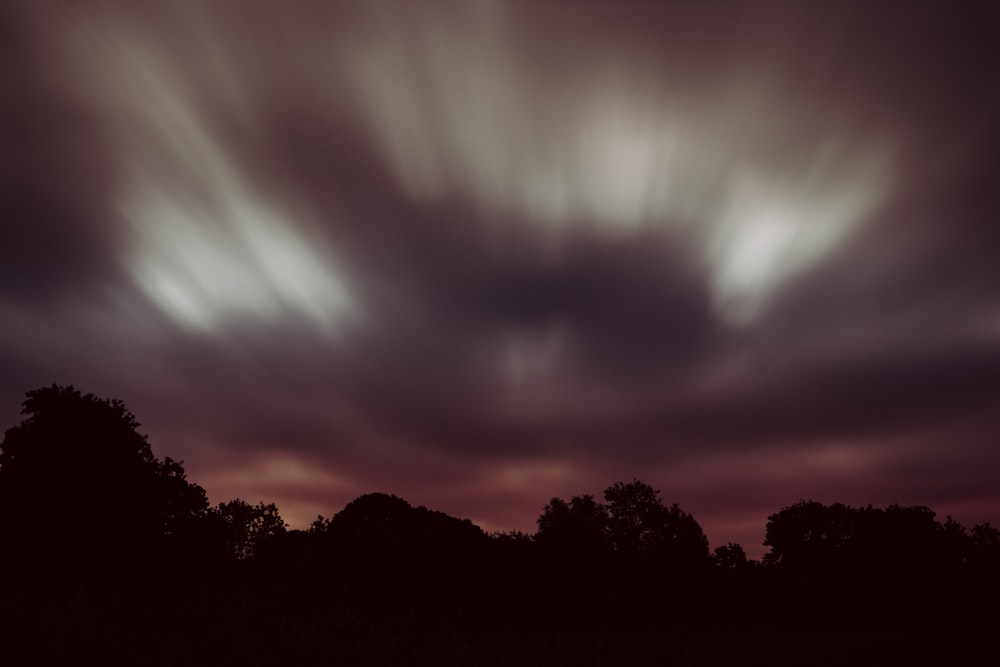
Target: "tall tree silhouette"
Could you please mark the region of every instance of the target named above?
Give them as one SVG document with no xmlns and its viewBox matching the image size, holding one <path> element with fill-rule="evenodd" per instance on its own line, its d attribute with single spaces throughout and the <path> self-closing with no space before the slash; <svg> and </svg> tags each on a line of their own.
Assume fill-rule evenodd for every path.
<svg viewBox="0 0 1000 667">
<path fill-rule="evenodd" d="M 54 385 L 27 392 L 23 406 L 21 423 L 7 430 L 0 448 L 0 527 L 8 545 L 4 555 L 30 569 L 45 568 L 47 582 L 132 570 L 147 558 L 167 551 L 190 531 L 192 522 L 203 516 L 208 505 L 204 489 L 188 481 L 181 464 L 168 458 L 157 460 L 145 436 L 138 431 L 139 422 L 120 400 L 103 399 L 68 386 Z"/>
</svg>

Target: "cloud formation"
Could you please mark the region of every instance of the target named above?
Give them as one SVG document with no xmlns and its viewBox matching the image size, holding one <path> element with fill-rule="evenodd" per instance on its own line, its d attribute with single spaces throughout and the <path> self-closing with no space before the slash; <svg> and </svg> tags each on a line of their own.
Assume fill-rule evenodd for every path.
<svg viewBox="0 0 1000 667">
<path fill-rule="evenodd" d="M 1000 520 L 993 415 L 1000 390 L 1000 317 L 991 175 L 998 172 L 996 42 L 975 15 L 919 4 L 906 15 L 856 6 L 839 8 L 646 6 L 610 14 L 599 2 L 513 6 L 507 3 L 257 3 L 106 3 L 89 6 L 20 4 L 2 10 L 5 103 L 0 118 L 12 143 L 0 158 L 4 218 L 0 260 L 0 397 L 11 425 L 23 391 L 58 380 L 125 401 L 144 423 L 156 452 L 181 458 L 214 499 L 274 500 L 299 527 L 366 490 L 385 490 L 497 529 L 529 529 L 549 496 L 598 492 L 613 481 L 640 476 L 697 516 L 714 544 L 736 539 L 757 554 L 766 515 L 801 498 L 857 503 L 920 502 L 965 521 Z"/>
</svg>

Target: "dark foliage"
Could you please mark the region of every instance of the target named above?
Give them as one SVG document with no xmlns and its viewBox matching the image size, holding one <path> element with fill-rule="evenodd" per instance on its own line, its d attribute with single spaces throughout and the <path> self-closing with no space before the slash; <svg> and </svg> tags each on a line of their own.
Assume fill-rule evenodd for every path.
<svg viewBox="0 0 1000 667">
<path fill-rule="evenodd" d="M 152 453 L 146 437 L 138 432 L 139 423 L 120 401 L 100 399 L 68 387 L 53 386 L 28 392 L 22 411 L 23 421 L 6 432 L 0 455 L 0 526 L 6 546 L 2 555 L 7 566 L 18 566 L 31 575 L 17 582 L 26 586 L 58 587 L 68 591 L 84 585 L 120 579 L 120 573 L 139 573 L 147 563 L 178 555 L 198 536 L 198 522 L 208 509 L 204 489 L 188 481 L 181 464 L 168 458 L 159 461 Z"/>
<path fill-rule="evenodd" d="M 741 545 L 733 543 L 727 543 L 729 544 L 717 547 L 713 553 L 712 560 L 713 564 L 718 568 L 725 571 L 740 572 L 756 564 L 747 558 L 746 554 Z"/>
<path fill-rule="evenodd" d="M 991 605 L 1000 591 L 1000 531 L 985 523 L 968 530 L 924 507 L 858 507 L 802 501 L 769 516 L 764 563 L 748 560 L 740 544 L 727 544 L 711 553 L 696 520 L 639 479 L 610 485 L 599 502 L 591 494 L 551 500 L 541 511 L 537 533 L 485 533 L 473 524 L 381 492 L 362 495 L 330 518 L 319 517 L 307 531 L 288 530 L 275 505 L 234 499 L 209 509 L 204 490 L 187 480 L 181 463 L 155 457 L 136 420 L 121 402 L 82 394 L 71 387 L 54 386 L 28 392 L 21 423 L 7 431 L 0 454 L 0 664 L 100 664 L 185 665 L 497 665 L 930 664 L 971 662 L 998 619 Z"/>
<path fill-rule="evenodd" d="M 211 510 L 229 552 L 239 560 L 251 559 L 263 543 L 277 538 L 285 533 L 287 525 L 280 516 L 277 506 L 273 503 L 266 504 L 263 502 L 253 505 L 241 499 L 236 499 L 221 503 Z"/>
<path fill-rule="evenodd" d="M 609 527 L 610 517 L 606 506 L 594 500 L 593 495 L 573 496 L 569 503 L 559 498 L 554 498 L 547 504 L 538 520 L 538 528 L 536 539 L 542 544 L 553 549 L 569 552 L 597 553 L 610 551 L 612 547 Z"/>
<path fill-rule="evenodd" d="M 857 508 L 837 503 L 829 506 L 814 502 L 800 502 L 768 517 L 765 544 L 771 548 L 765 559 L 768 563 L 795 570 L 824 571 L 867 571 L 883 576 L 929 570 L 938 571 L 957 568 L 969 560 L 971 543 L 964 529 L 949 517 L 944 523 L 937 522 L 933 511 L 927 507 L 892 505 L 884 509 L 870 506 Z"/>
</svg>

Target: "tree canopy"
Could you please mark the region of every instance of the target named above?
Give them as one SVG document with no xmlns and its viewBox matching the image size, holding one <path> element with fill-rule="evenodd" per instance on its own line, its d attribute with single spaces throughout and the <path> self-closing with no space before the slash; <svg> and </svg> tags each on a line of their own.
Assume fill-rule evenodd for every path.
<svg viewBox="0 0 1000 667">
<path fill-rule="evenodd" d="M 187 480 L 182 464 L 169 458 L 156 459 L 136 417 L 119 401 L 82 393 L 71 386 L 54 385 L 27 392 L 20 424 L 8 429 L 0 446 L 0 528 L 16 547 L 6 555 L 31 559 L 59 557 L 82 564 L 120 566 L 139 553 L 149 553 L 163 547 L 163 540 L 182 536 L 208 508 L 205 490 Z"/>
<path fill-rule="evenodd" d="M 0 663 L 21 664 L 18 645 L 35 658 L 40 646 L 53 649 L 40 662 L 59 664 L 79 657 L 81 646 L 103 656 L 112 647 L 131 647 L 122 663 L 187 664 L 201 656 L 214 665 L 221 655 L 245 664 L 302 663 L 397 664 L 408 661 L 399 646 L 425 652 L 421 664 L 451 664 L 472 646 L 492 665 L 498 648 L 513 642 L 524 649 L 506 654 L 513 664 L 556 636 L 585 648 L 552 664 L 640 663 L 632 643 L 644 640 L 647 662 L 691 662 L 662 642 L 663 628 L 730 626 L 745 640 L 748 616 L 781 632 L 800 626 L 871 628 L 861 647 L 893 622 L 909 629 L 952 624 L 964 633 L 977 622 L 987 634 L 996 624 L 976 606 L 1000 592 L 1000 531 L 985 523 L 968 530 L 922 506 L 854 507 L 803 500 L 768 517 L 765 563 L 750 562 L 739 544 L 720 545 L 710 557 L 705 536 L 696 520 L 639 479 L 607 486 L 600 500 L 588 494 L 549 500 L 539 517 L 537 534 L 485 533 L 474 524 L 384 493 L 361 494 L 329 519 L 320 517 L 308 531 L 287 530 L 275 504 L 234 499 L 209 509 L 204 490 L 188 480 L 181 462 L 155 457 L 137 419 L 122 403 L 56 385 L 28 392 L 21 420 L 0 443 Z M 798 660 L 817 638 L 805 636 L 784 651 Z M 184 648 L 150 660 L 150 653 L 164 646 Z M 887 655 L 895 659 L 900 642 L 890 637 Z M 845 636 L 838 630 L 826 643 L 839 647 Z M 697 647 L 720 644 L 703 640 L 717 635 L 698 634 Z M 856 655 L 850 646 L 835 661 Z"/>
<path fill-rule="evenodd" d="M 540 544 L 579 553 L 604 551 L 610 549 L 609 518 L 607 507 L 603 504 L 596 501 L 593 495 L 574 496 L 568 503 L 560 498 L 552 498 L 537 521 L 538 527 L 536 538 Z"/>
<path fill-rule="evenodd" d="M 221 523 L 227 548 L 238 560 L 245 560 L 254 556 L 258 546 L 267 540 L 283 535 L 286 531 L 287 525 L 281 517 L 277 507 L 274 503 L 258 502 L 255 506 L 239 498 L 220 503 L 212 509 L 212 513 Z"/>
<path fill-rule="evenodd" d="M 709 556 L 707 539 L 697 521 L 676 504 L 668 506 L 663 503 L 657 490 L 637 478 L 629 482 L 617 482 L 604 490 L 604 503 L 597 502 L 591 495 L 574 496 L 569 503 L 559 498 L 554 498 L 547 504 L 538 520 L 537 540 L 542 544 L 560 545 L 568 549 L 596 549 L 609 548 L 623 556 L 659 559 L 676 564 L 695 564 L 707 562 Z"/>
<path fill-rule="evenodd" d="M 894 504 L 881 508 L 870 506 L 854 507 L 840 503 L 828 505 L 814 501 L 800 501 L 768 517 L 765 545 L 771 548 L 765 556 L 765 563 L 794 569 L 823 570 L 865 570 L 897 575 L 917 570 L 957 567 L 970 558 L 969 551 L 976 542 L 968 536 L 964 528 L 949 517 L 943 522 L 936 520 L 935 512 L 924 506 L 906 506 Z"/>
</svg>

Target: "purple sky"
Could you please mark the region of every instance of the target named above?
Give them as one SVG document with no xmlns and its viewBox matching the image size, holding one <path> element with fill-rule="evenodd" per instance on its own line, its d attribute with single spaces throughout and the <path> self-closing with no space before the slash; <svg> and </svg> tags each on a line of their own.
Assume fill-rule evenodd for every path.
<svg viewBox="0 0 1000 667">
<path fill-rule="evenodd" d="M 124 401 L 143 423 L 156 455 L 178 458 L 213 500 L 274 501 L 295 528 L 365 492 L 382 490 L 494 529 L 530 531 L 548 498 L 599 492 L 615 481 L 640 477 L 699 519 L 713 546 L 734 540 L 759 556 L 767 515 L 799 500 L 923 504 L 967 524 L 1000 520 L 1000 231 L 996 195 L 1000 174 L 1000 43 L 986 14 L 936 3 L 778 3 L 630 3 L 360 2 L 13 2 L 0 8 L 0 221 L 0 415 L 3 429 L 16 423 L 24 391 L 55 382 Z"/>
</svg>

